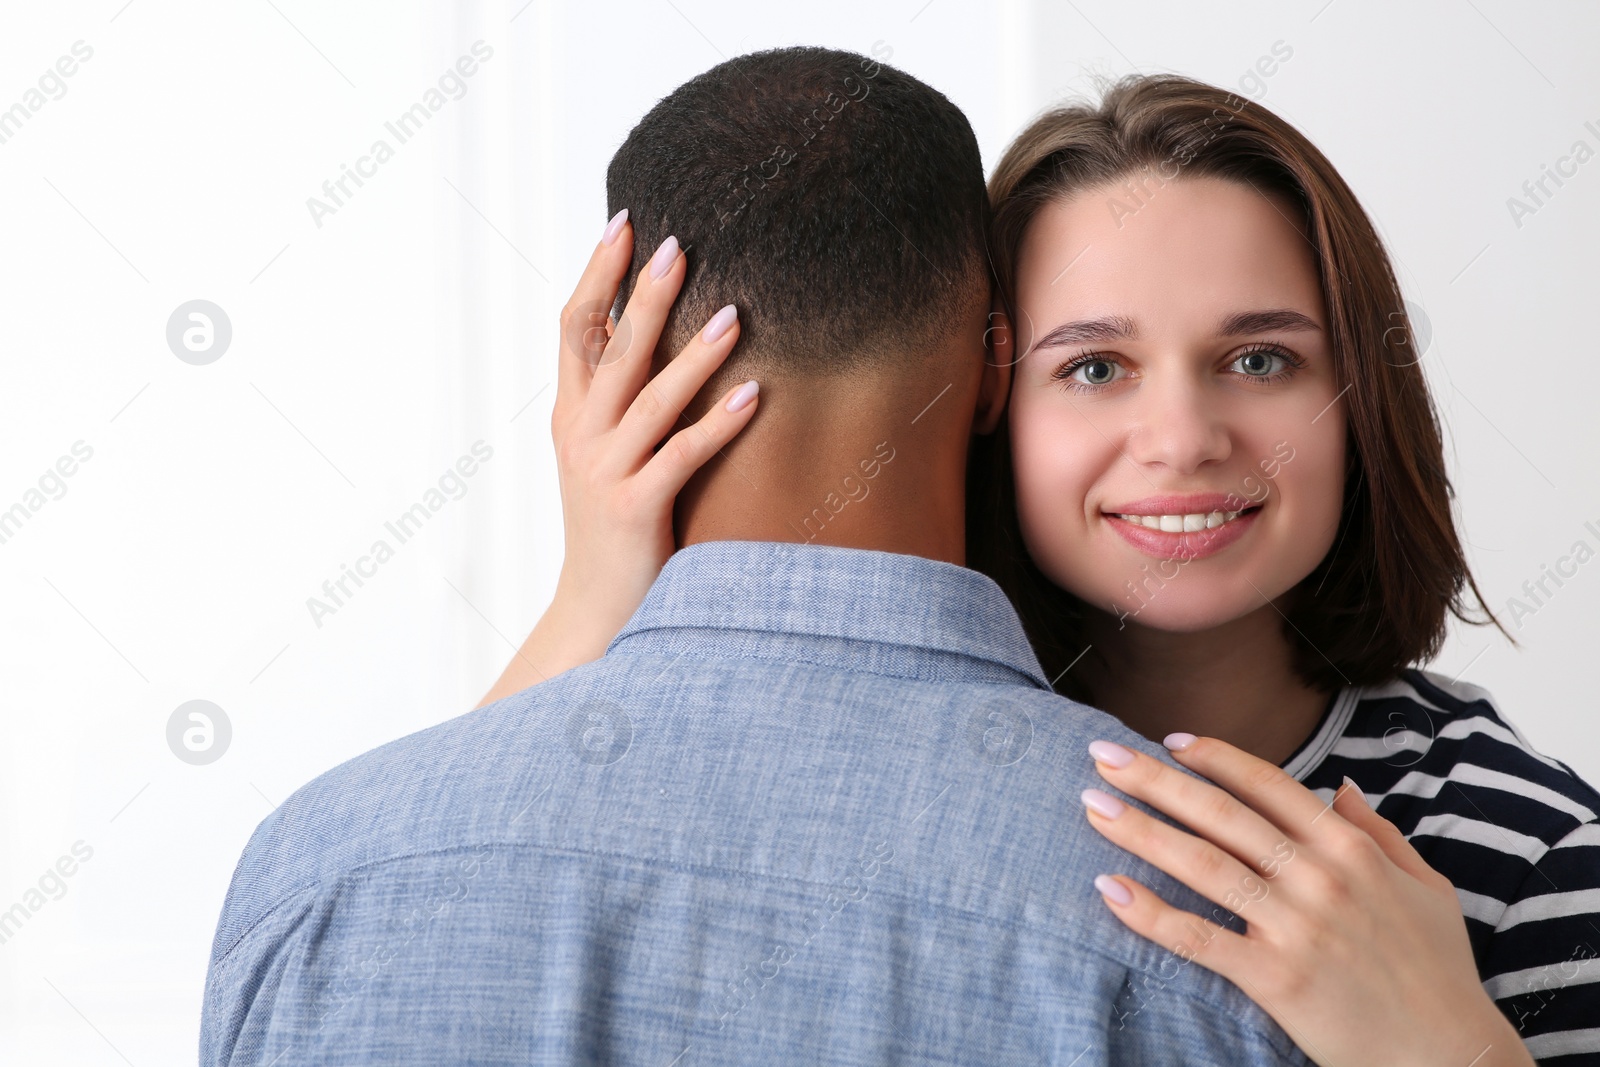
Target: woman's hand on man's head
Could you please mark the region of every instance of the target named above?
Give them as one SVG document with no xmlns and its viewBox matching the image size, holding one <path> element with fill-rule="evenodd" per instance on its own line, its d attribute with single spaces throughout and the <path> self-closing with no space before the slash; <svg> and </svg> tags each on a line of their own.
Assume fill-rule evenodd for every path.
<svg viewBox="0 0 1600 1067">
<path fill-rule="evenodd" d="M 686 260 L 674 237 L 668 237 L 642 269 L 620 319 L 608 318 L 632 258 L 632 229 L 624 209 L 608 225 L 560 318 L 557 394 L 551 421 L 562 501 L 566 552 L 553 601 L 481 706 L 598 657 L 636 609 L 675 548 L 672 520 L 675 499 L 691 476 L 746 426 L 758 407 L 756 382 L 736 386 L 699 420 L 673 432 L 690 402 L 731 352 L 741 332 L 735 307 L 722 308 L 658 375 L 648 373 L 666 320 L 685 278 Z"/>
</svg>

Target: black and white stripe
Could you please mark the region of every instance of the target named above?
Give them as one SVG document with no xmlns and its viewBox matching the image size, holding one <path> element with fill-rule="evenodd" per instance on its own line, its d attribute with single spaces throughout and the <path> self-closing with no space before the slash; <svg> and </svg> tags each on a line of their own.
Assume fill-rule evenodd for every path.
<svg viewBox="0 0 1600 1067">
<path fill-rule="evenodd" d="M 1563 763 L 1538 753 L 1500 712 L 1484 689 L 1412 669 L 1385 686 L 1347 689 L 1339 693 L 1314 734 L 1283 767 L 1328 802 L 1347 774 L 1379 812 L 1400 828 L 1426 861 L 1455 884 L 1484 986 L 1517 1028 L 1536 1061 L 1566 1067 L 1600 1064 L 1600 794 Z"/>
</svg>

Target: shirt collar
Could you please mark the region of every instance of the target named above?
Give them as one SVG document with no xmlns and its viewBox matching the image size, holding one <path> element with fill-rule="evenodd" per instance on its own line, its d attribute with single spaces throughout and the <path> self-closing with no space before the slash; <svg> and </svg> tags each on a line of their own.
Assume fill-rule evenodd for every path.
<svg viewBox="0 0 1600 1067">
<path fill-rule="evenodd" d="M 606 651 L 728 653 L 783 656 L 798 651 L 806 662 L 955 681 L 993 679 L 996 666 L 1007 680 L 1051 690 L 1012 605 L 994 581 L 975 570 L 918 556 L 865 549 L 763 541 L 711 541 L 682 548 L 669 559 L 640 607 Z M 862 656 L 859 642 L 874 643 L 873 655 Z M 800 647 L 783 635 L 812 637 Z"/>
</svg>

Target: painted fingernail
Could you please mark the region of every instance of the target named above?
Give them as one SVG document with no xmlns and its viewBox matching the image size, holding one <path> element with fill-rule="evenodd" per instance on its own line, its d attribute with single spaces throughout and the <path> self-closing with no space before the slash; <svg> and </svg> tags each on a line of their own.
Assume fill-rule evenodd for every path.
<svg viewBox="0 0 1600 1067">
<path fill-rule="evenodd" d="M 1355 794 L 1362 804 L 1370 808 L 1371 806 L 1363 792 L 1353 779 L 1347 775 L 1343 777 L 1343 783 L 1349 790 Z"/>
<path fill-rule="evenodd" d="M 1172 751 L 1184 751 L 1198 739 L 1192 733 L 1182 732 L 1175 732 L 1166 736 L 1163 741 L 1164 746 Z"/>
<path fill-rule="evenodd" d="M 655 253 L 650 262 L 650 272 L 652 279 L 658 279 L 665 274 L 677 257 L 679 249 L 678 242 L 675 236 L 668 236 Z"/>
<path fill-rule="evenodd" d="M 1094 879 L 1095 888 L 1112 903 L 1124 906 L 1133 902 L 1133 895 L 1125 886 L 1108 875 L 1101 874 Z"/>
<path fill-rule="evenodd" d="M 737 319 L 737 309 L 731 304 L 721 309 L 712 317 L 704 328 L 702 334 L 702 338 L 705 343 L 713 343 L 726 333 L 731 326 Z"/>
<path fill-rule="evenodd" d="M 628 208 L 623 208 L 616 213 L 605 227 L 602 238 L 602 243 L 606 245 L 613 244 L 627 220 L 629 215 Z"/>
<path fill-rule="evenodd" d="M 1108 741 L 1097 740 L 1090 743 L 1088 749 L 1091 755 L 1096 761 L 1104 763 L 1114 768 L 1124 768 L 1134 761 L 1134 754 L 1124 747 Z"/>
<path fill-rule="evenodd" d="M 758 393 L 759 386 L 757 382 L 753 380 L 743 384 L 731 395 L 725 406 L 729 412 L 736 412 L 741 410 L 754 400 Z"/>
<path fill-rule="evenodd" d="M 1082 802 L 1092 810 L 1112 820 L 1118 817 L 1128 808 L 1123 802 L 1107 793 L 1097 789 L 1090 788 L 1084 790 L 1081 795 Z"/>
</svg>

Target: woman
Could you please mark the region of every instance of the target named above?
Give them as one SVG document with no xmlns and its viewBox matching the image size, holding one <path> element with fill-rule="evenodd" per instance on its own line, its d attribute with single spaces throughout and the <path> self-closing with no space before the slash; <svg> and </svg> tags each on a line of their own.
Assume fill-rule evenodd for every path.
<svg viewBox="0 0 1600 1067">
<path fill-rule="evenodd" d="M 1319 1063 L 1400 1062 L 1600 1062 L 1599 796 L 1564 765 L 1534 752 L 1481 691 L 1412 669 L 1439 650 L 1447 615 L 1483 607 L 1452 523 L 1440 436 L 1389 261 L 1365 214 L 1331 164 L 1293 128 L 1259 106 L 1181 77 L 1125 80 L 1100 105 L 1049 112 L 1018 136 L 991 178 L 993 258 L 999 293 L 992 353 L 1013 375 L 1006 429 L 975 449 L 968 497 L 972 562 L 1006 588 L 1059 691 L 1115 714 L 1221 789 L 1104 741 L 1090 750 L 1106 782 L 1185 823 L 1186 834 L 1097 789 L 1085 792 L 1086 818 L 1106 836 L 1249 920 L 1246 934 L 1210 928 L 1193 959 L 1237 982 Z M 489 700 L 602 654 L 672 550 L 671 501 L 691 473 L 754 416 L 754 382 L 654 452 L 670 427 L 659 406 L 586 405 L 583 371 L 566 358 L 554 421 L 570 547 L 555 601 Z M 1199 923 L 1111 871 L 1095 880 L 1111 910 L 1139 934 L 1174 945 Z M 739 327 L 728 308 L 652 384 L 676 411 L 732 349 Z M 586 278 L 611 272 L 613 293 L 628 260 L 626 213 L 610 223 Z M 1344 830 L 1311 838 L 1304 828 L 1326 817 Z M 662 275 L 680 253 L 671 241 L 658 254 Z"/>
</svg>

